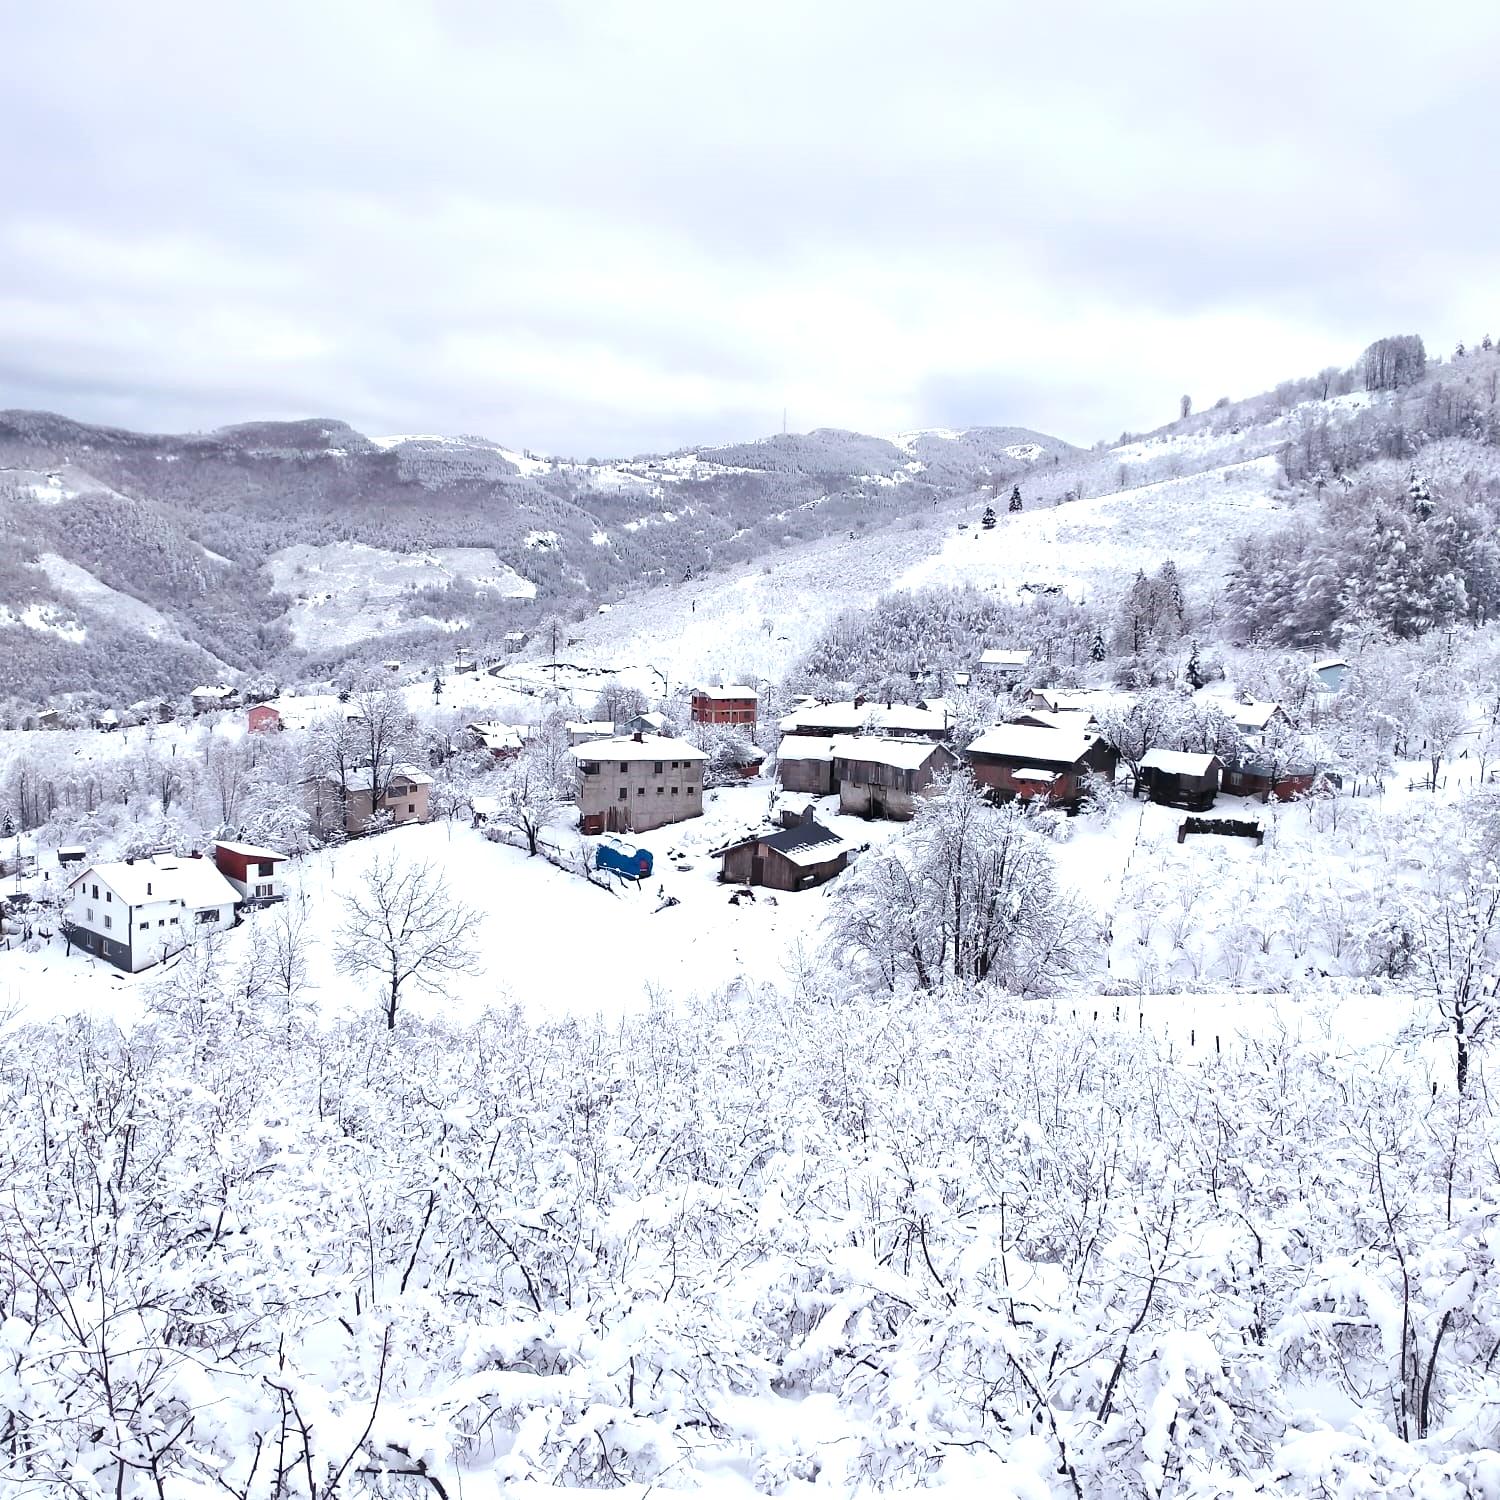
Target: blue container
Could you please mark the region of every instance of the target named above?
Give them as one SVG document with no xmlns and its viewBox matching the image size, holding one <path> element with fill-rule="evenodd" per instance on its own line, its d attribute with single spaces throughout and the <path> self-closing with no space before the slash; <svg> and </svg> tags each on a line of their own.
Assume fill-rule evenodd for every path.
<svg viewBox="0 0 1500 1500">
<path fill-rule="evenodd" d="M 653 859 L 650 851 L 630 845 L 614 838 L 604 838 L 596 847 L 595 868 L 608 870 L 630 878 L 643 879 L 652 875 Z"/>
</svg>

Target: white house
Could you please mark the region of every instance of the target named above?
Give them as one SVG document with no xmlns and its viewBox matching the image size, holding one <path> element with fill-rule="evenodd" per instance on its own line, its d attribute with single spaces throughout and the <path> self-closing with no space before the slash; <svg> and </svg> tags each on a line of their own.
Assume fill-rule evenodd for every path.
<svg viewBox="0 0 1500 1500">
<path fill-rule="evenodd" d="M 197 932 L 224 930 L 233 924 L 238 893 L 213 862 L 196 856 L 159 855 L 91 865 L 71 881 L 65 913 L 65 929 L 71 942 L 128 972 L 140 971 L 183 947 Z"/>
</svg>

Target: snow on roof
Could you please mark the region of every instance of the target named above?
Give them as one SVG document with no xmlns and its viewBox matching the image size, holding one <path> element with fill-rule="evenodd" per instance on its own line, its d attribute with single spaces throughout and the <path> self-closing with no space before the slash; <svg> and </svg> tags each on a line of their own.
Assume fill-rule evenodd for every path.
<svg viewBox="0 0 1500 1500">
<path fill-rule="evenodd" d="M 604 721 L 569 721 L 566 725 L 567 731 L 571 734 L 588 734 L 603 737 L 612 737 L 616 733 L 613 720 Z"/>
<path fill-rule="evenodd" d="M 783 732 L 793 734 L 805 728 L 824 729 L 834 732 L 854 732 L 862 729 L 883 730 L 924 734 L 941 733 L 947 729 L 952 715 L 906 705 L 869 702 L 859 704 L 850 701 L 808 706 L 798 710 L 779 721 Z"/>
<path fill-rule="evenodd" d="M 70 882 L 70 888 L 91 879 L 106 885 L 130 907 L 154 902 L 177 900 L 191 910 L 235 904 L 240 897 L 210 859 L 158 855 L 130 861 L 105 862 L 91 866 Z"/>
<path fill-rule="evenodd" d="M 1069 765 L 1079 762 L 1098 738 L 1079 727 L 1048 727 L 1013 724 L 1005 724 L 988 729 L 967 746 L 970 755 L 992 756 L 1019 761 L 1029 766 L 1045 763 Z"/>
<path fill-rule="evenodd" d="M 1032 654 L 1031 650 L 990 648 L 982 651 L 979 660 L 980 666 L 1006 666 L 1023 667 L 1030 661 Z"/>
<path fill-rule="evenodd" d="M 1250 729 L 1263 729 L 1277 713 L 1282 712 L 1280 704 L 1272 702 L 1252 702 L 1238 703 L 1233 706 L 1230 717 L 1235 725 Z"/>
<path fill-rule="evenodd" d="M 200 685 L 192 690 L 190 696 L 195 698 L 200 697 L 215 697 L 222 698 L 232 695 L 235 691 L 232 687 L 224 686 L 210 686 Z"/>
<path fill-rule="evenodd" d="M 758 694 L 754 688 L 742 685 L 720 685 L 718 686 L 699 686 L 692 691 L 697 695 L 719 700 L 758 700 Z"/>
<path fill-rule="evenodd" d="M 1347 668 L 1349 664 L 1345 659 L 1338 657 L 1330 657 L 1313 661 L 1311 670 L 1315 672 L 1338 667 Z"/>
<path fill-rule="evenodd" d="M 1218 757 L 1209 754 L 1153 749 L 1144 756 L 1140 763 L 1142 769 L 1154 769 L 1167 774 L 1200 777 L 1210 774 L 1214 766 L 1219 764 Z"/>
<path fill-rule="evenodd" d="M 1012 773 L 1014 779 L 1050 783 L 1057 780 L 1060 773 L 1055 771 L 1038 768 L 1019 768 Z"/>
<path fill-rule="evenodd" d="M 528 736 L 521 728 L 499 723 L 476 723 L 469 726 L 470 730 L 478 737 L 486 748 L 492 751 L 501 750 L 520 750 Z"/>
<path fill-rule="evenodd" d="M 400 777 L 414 785 L 432 785 L 432 778 L 414 765 L 404 763 L 393 766 L 387 781 L 388 786 Z M 352 768 L 344 777 L 344 787 L 346 791 L 367 791 L 372 789 L 374 780 L 371 766 Z"/>
<path fill-rule="evenodd" d="M 572 747 L 570 753 L 581 762 L 681 760 L 703 761 L 708 758 L 703 751 L 685 741 L 675 738 L 644 735 L 640 739 L 624 737 L 593 741 L 588 744 Z"/>
<path fill-rule="evenodd" d="M 807 867 L 823 863 L 853 848 L 842 837 L 813 820 L 793 827 L 749 834 L 715 851 L 717 857 L 752 844 L 762 844 L 780 854 L 798 867 Z"/>
<path fill-rule="evenodd" d="M 833 742 L 832 751 L 833 758 L 882 765 L 901 770 L 916 770 L 925 766 L 932 757 L 943 753 L 943 748 L 939 743 L 920 739 L 905 739 L 874 736 L 841 736 Z"/>
<path fill-rule="evenodd" d="M 216 847 L 249 859 L 285 861 L 289 857 L 286 853 L 259 846 L 217 840 Z"/>
<path fill-rule="evenodd" d="M 1080 729 L 1090 719 L 1081 719 L 1078 710 L 1061 710 L 1031 709 L 1012 722 L 1070 732 Z"/>
<path fill-rule="evenodd" d="M 835 741 L 814 736 L 799 736 L 793 735 L 783 739 L 778 749 L 777 755 L 779 761 L 811 761 L 830 762 L 833 758 Z"/>
</svg>

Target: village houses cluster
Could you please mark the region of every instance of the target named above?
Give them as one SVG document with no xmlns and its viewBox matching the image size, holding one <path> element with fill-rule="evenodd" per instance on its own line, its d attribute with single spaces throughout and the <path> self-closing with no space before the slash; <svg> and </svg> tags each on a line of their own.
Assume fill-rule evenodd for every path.
<svg viewBox="0 0 1500 1500">
<path fill-rule="evenodd" d="M 797 700 L 779 721 L 775 777 L 786 797 L 770 825 L 716 850 L 724 882 L 794 891 L 822 884 L 847 867 L 849 843 L 816 820 L 817 798 L 837 798 L 838 813 L 868 819 L 908 820 L 960 765 L 995 802 L 1020 801 L 1075 813 L 1096 783 L 1114 781 L 1123 755 L 1102 729 L 1096 708 L 1123 695 L 1101 690 L 1025 687 L 1029 651 L 986 649 L 968 672 L 954 673 L 955 692 L 978 682 L 999 693 L 1004 721 L 960 737 L 951 700 L 933 696 L 912 704 L 877 701 L 859 693 L 844 701 Z M 567 722 L 567 753 L 573 763 L 579 833 L 599 840 L 598 864 L 637 876 L 651 869 L 652 855 L 633 840 L 703 814 L 708 762 L 703 732 L 729 730 L 741 737 L 729 774 L 753 777 L 766 757 L 752 746 L 760 724 L 761 694 L 747 685 L 722 683 L 697 686 L 689 696 L 692 739 L 676 732 L 664 713 L 642 709 L 623 718 Z M 243 911 L 281 899 L 278 871 L 286 853 L 224 840 L 199 857 L 168 854 L 88 864 L 82 847 L 58 851 L 69 868 L 64 927 L 71 943 L 124 969 L 138 971 L 185 947 L 192 934 L 230 927 Z M 1324 770 L 1310 754 L 1286 754 L 1291 720 L 1279 704 L 1244 701 L 1223 705 L 1237 735 L 1237 753 L 1225 756 L 1155 745 L 1132 759 L 1132 793 L 1195 814 L 1211 808 L 1219 794 L 1286 800 L 1309 790 Z M 396 762 L 378 770 L 367 764 L 311 774 L 300 788 L 311 831 L 321 841 L 430 820 L 434 778 L 416 763 Z M 475 743 L 502 765 L 521 757 L 537 730 L 530 725 L 475 721 L 467 727 Z M 290 710 L 260 701 L 244 707 L 246 731 L 261 735 L 294 726 Z M 232 687 L 202 687 L 191 695 L 195 713 L 222 712 L 242 703 Z M 1336 688 L 1346 664 L 1332 659 L 1314 666 L 1326 686 Z M 95 726 L 108 732 L 122 723 L 116 714 Z"/>
</svg>

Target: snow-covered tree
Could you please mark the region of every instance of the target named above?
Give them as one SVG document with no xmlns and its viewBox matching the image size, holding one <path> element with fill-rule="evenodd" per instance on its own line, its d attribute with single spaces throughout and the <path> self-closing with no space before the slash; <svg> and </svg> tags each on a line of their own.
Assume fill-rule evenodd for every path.
<svg viewBox="0 0 1500 1500">
<path fill-rule="evenodd" d="M 394 1029 L 403 986 L 436 991 L 453 973 L 472 972 L 479 966 L 472 933 L 480 914 L 453 897 L 440 873 L 428 863 L 412 861 L 395 852 L 376 856 L 358 889 L 341 897 L 345 914 L 336 934 L 335 959 L 340 972 L 356 979 L 368 976 L 381 982 L 384 993 L 382 1007 L 387 1029 Z"/>
</svg>

